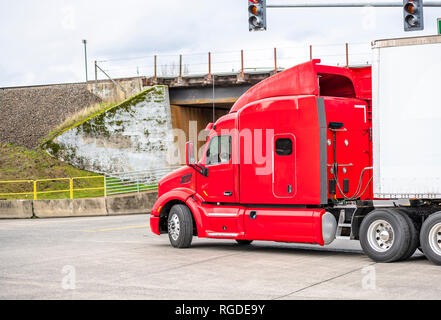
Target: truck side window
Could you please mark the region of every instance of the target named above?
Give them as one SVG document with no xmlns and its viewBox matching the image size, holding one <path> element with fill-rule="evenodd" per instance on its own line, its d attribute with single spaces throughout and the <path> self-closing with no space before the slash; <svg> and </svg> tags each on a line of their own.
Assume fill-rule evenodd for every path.
<svg viewBox="0 0 441 320">
<path fill-rule="evenodd" d="M 276 151 L 277 155 L 282 156 L 288 156 L 292 154 L 293 150 L 293 143 L 291 139 L 287 138 L 281 138 L 276 140 Z"/>
<path fill-rule="evenodd" d="M 231 146 L 232 136 L 216 136 L 211 139 L 209 147 L 207 151 L 206 160 L 206 165 L 210 165 L 217 164 L 226 163 L 230 162 L 231 158 Z"/>
</svg>

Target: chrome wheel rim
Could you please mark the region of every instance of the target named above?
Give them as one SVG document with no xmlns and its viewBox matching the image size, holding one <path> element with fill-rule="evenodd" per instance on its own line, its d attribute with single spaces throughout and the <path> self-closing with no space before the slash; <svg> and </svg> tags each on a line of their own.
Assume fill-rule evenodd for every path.
<svg viewBox="0 0 441 320">
<path fill-rule="evenodd" d="M 441 256 L 441 223 L 438 223 L 432 227 L 429 233 L 429 244 L 431 248 L 436 254 Z"/>
<path fill-rule="evenodd" d="M 173 240 L 175 241 L 178 239 L 180 231 L 180 222 L 178 216 L 175 214 L 173 214 L 173 215 L 169 221 L 168 225 L 169 233 Z"/>
<path fill-rule="evenodd" d="M 393 228 L 390 223 L 384 220 L 376 220 L 369 226 L 368 233 L 368 241 L 370 245 L 375 251 L 380 252 L 385 252 L 389 250 L 392 246 L 394 242 L 394 232 Z"/>
</svg>

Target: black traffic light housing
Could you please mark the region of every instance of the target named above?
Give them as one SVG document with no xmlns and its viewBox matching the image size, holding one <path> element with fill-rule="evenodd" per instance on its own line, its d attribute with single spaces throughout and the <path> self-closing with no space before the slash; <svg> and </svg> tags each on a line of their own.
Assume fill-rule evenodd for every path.
<svg viewBox="0 0 441 320">
<path fill-rule="evenodd" d="M 404 24 L 404 31 L 415 31 L 424 30 L 423 2 L 423 0 L 403 0 Z"/>
<path fill-rule="evenodd" d="M 248 0 L 249 26 L 249 31 L 263 31 L 267 29 L 266 12 L 266 0 Z"/>
</svg>

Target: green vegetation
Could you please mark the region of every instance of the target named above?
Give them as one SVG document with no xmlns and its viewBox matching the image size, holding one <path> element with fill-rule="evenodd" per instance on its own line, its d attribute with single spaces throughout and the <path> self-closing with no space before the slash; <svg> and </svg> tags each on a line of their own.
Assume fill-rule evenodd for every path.
<svg viewBox="0 0 441 320">
<path fill-rule="evenodd" d="M 34 150 L 9 144 L 0 144 L 0 199 L 34 199 L 34 181 L 41 180 L 50 180 L 37 182 L 38 199 L 63 199 L 70 198 L 71 179 L 81 177 L 94 177 L 98 174 L 78 169 L 50 156 L 47 152 L 56 157 L 62 154 L 66 154 L 70 157 L 75 157 L 75 151 L 58 144 L 53 141 L 56 137 L 71 129 L 77 128 L 93 136 L 95 135 L 104 136 L 109 135 L 104 121 L 107 117 L 111 118 L 119 112 L 122 111 L 131 113 L 134 107 L 139 103 L 148 100 L 162 103 L 165 87 L 158 86 L 147 89 L 120 103 L 100 103 L 84 109 L 70 117 L 40 140 L 40 149 Z M 73 179 L 74 198 L 104 197 L 104 177 L 87 179 Z M 128 193 L 155 189 L 157 186 L 142 185 L 138 186 L 131 186 L 122 181 L 114 180 L 111 187 L 121 189 Z M 122 121 L 114 121 L 114 125 L 119 127 L 124 125 Z M 157 120 L 158 124 L 163 124 L 162 120 Z M 149 135 L 150 133 L 147 129 L 144 134 Z M 77 190 L 90 188 L 95 190 Z M 12 183 L 3 183 L 7 181 L 12 181 Z M 9 195 L 16 192 L 18 195 Z"/>
<path fill-rule="evenodd" d="M 0 182 L 5 181 L 28 181 L 30 182 L 10 183 L 0 183 L 0 194 L 9 193 L 32 193 L 27 195 L 0 195 L 0 199 L 33 199 L 33 180 L 83 177 L 97 176 L 97 174 L 77 169 L 51 157 L 47 153 L 42 150 L 33 150 L 8 144 L 0 144 Z M 69 190 L 70 180 L 38 181 L 37 188 L 37 192 L 64 190 Z M 94 178 L 92 179 L 80 179 L 72 181 L 74 189 L 95 188 L 104 188 L 104 178 Z M 96 197 L 104 195 L 104 190 L 88 190 L 84 191 L 74 191 L 74 198 Z M 66 192 L 44 193 L 38 195 L 38 199 L 62 199 L 69 198 L 69 191 Z"/>
<path fill-rule="evenodd" d="M 21 181 L 10 183 L 0 183 L 0 200 L 33 199 L 34 181 L 38 180 L 57 179 L 46 181 L 37 181 L 38 200 L 70 199 L 70 178 L 91 177 L 91 178 L 73 180 L 73 187 L 74 191 L 73 195 L 75 199 L 83 198 L 104 197 L 104 178 L 94 173 L 80 170 L 51 157 L 44 150 L 33 150 L 8 144 L 0 144 L 0 182 L 9 181 Z M 123 193 L 134 193 L 140 191 L 147 191 L 157 189 L 157 185 L 150 185 L 144 184 L 134 185 L 130 182 L 128 183 L 115 178 L 108 178 L 111 185 L 111 189 L 123 191 Z M 7 193 L 20 193 L 17 195 L 1 195 Z M 79 190 L 91 188 L 95 190 Z M 26 175 L 22 174 L 26 171 Z"/>
<path fill-rule="evenodd" d="M 154 87 L 150 87 L 120 103 L 103 103 L 92 106 L 83 110 L 69 118 L 62 124 L 49 133 L 45 138 L 41 139 L 41 147 L 44 149 L 48 148 L 53 149 L 54 146 L 50 144 L 56 137 L 67 131 L 80 126 L 83 131 L 91 135 L 98 134 L 102 136 L 110 135 L 105 126 L 104 119 L 106 117 L 112 118 L 116 113 L 122 110 L 124 111 L 131 112 L 132 108 L 141 102 L 145 101 L 147 96 L 151 101 L 152 99 L 156 102 L 163 102 L 164 88 L 163 86 L 156 86 Z M 154 92 L 155 94 L 151 96 L 148 94 Z M 53 153 L 54 156 L 57 153 Z"/>
<path fill-rule="evenodd" d="M 104 102 L 102 103 L 93 105 L 80 111 L 67 119 L 60 125 L 53 130 L 45 137 L 41 141 L 41 145 L 46 145 L 50 142 L 56 137 L 69 130 L 106 111 L 112 108 L 119 103 L 108 103 Z"/>
</svg>

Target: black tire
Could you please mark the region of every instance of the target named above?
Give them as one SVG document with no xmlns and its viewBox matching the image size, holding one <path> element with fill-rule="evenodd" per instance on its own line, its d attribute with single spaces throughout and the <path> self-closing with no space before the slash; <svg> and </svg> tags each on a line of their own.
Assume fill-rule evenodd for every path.
<svg viewBox="0 0 441 320">
<path fill-rule="evenodd" d="M 420 245 L 420 242 L 419 231 L 416 226 L 412 219 L 407 215 L 405 211 L 401 210 L 399 211 L 404 218 L 405 218 L 409 226 L 410 235 L 411 241 L 410 239 L 410 244 L 408 250 L 399 260 L 399 261 L 403 261 L 407 260 L 411 257 L 412 257 Z"/>
<path fill-rule="evenodd" d="M 193 237 L 193 220 L 191 212 L 187 206 L 178 204 L 180 205 L 175 205 L 171 208 L 168 219 L 168 232 L 171 245 L 176 248 L 189 248 L 191 245 Z M 177 233 L 176 228 L 178 228 Z"/>
<path fill-rule="evenodd" d="M 437 265 L 441 265 L 441 243 L 440 245 L 441 237 L 441 229 L 438 228 L 441 224 L 441 212 L 438 212 L 428 217 L 422 226 L 420 234 L 420 241 L 423 252 L 428 259 L 433 263 Z M 434 239 L 430 239 L 435 236 L 438 240 Z M 439 249 L 435 246 L 438 245 Z M 432 231 L 435 234 L 431 234 Z M 439 230 L 436 232 L 434 231 Z"/>
<path fill-rule="evenodd" d="M 250 245 L 253 241 L 251 240 L 236 240 L 237 243 L 242 246 Z"/>
<path fill-rule="evenodd" d="M 412 240 L 411 229 L 405 217 L 400 213 L 392 209 L 376 209 L 367 215 L 362 222 L 360 230 L 360 242 L 364 252 L 368 256 L 373 260 L 377 262 L 388 263 L 397 261 L 403 258 L 407 254 L 409 254 Z M 393 242 L 391 242 L 390 247 L 386 249 L 381 249 L 379 244 L 376 250 L 375 244 L 371 245 L 369 238 L 371 238 L 371 233 L 377 230 L 370 230 L 371 225 L 373 227 L 381 221 L 384 221 L 392 227 L 393 231 Z M 380 238 L 377 238 L 371 241 L 373 242 Z"/>
</svg>

